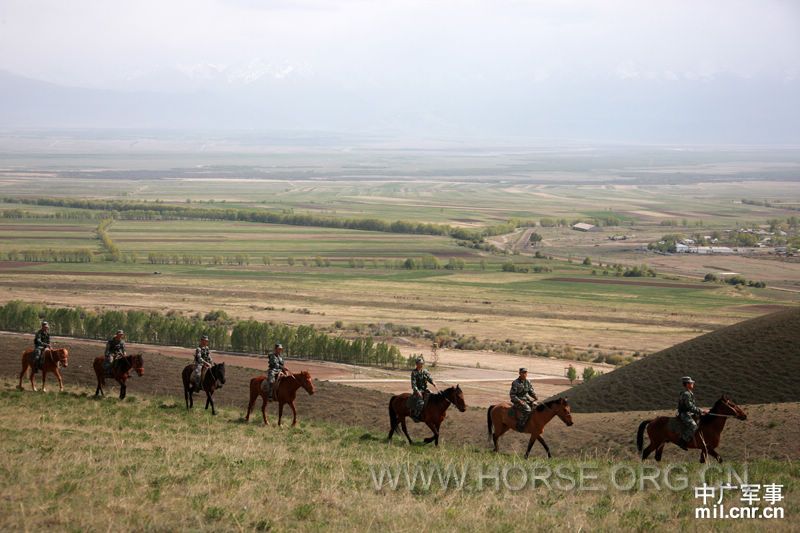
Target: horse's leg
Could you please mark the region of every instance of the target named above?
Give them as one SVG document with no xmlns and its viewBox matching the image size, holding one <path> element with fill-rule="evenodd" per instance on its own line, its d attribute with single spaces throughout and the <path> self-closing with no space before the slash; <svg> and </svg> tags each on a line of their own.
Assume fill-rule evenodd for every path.
<svg viewBox="0 0 800 533">
<path fill-rule="evenodd" d="M 42 392 L 47 392 L 46 385 L 46 381 L 47 369 L 43 367 L 42 372 Z"/>
<path fill-rule="evenodd" d="M 212 410 L 212 416 L 216 415 L 215 406 L 213 400 L 213 394 L 206 391 L 207 397 L 207 403 L 206 410 L 209 402 L 210 403 Z"/>
<path fill-rule="evenodd" d="M 59 383 L 59 391 L 62 392 L 64 391 L 63 382 L 63 378 L 57 366 L 54 372 Z"/>
<path fill-rule="evenodd" d="M 537 438 L 537 441 L 541 443 L 541 444 L 545 450 L 548 458 L 552 458 L 550 451 L 548 446 L 541 435 Z"/>
<path fill-rule="evenodd" d="M 35 378 L 36 372 L 35 367 L 31 367 L 30 378 L 31 388 L 33 391 L 37 391 L 37 389 L 35 385 Z"/>
<path fill-rule="evenodd" d="M 253 393 L 252 386 L 251 389 L 249 401 L 247 411 L 247 413 L 245 417 L 245 422 L 248 422 L 252 409 L 253 406 L 258 396 L 258 395 Z"/>
<path fill-rule="evenodd" d="M 433 433 L 433 435 L 429 437 L 424 439 L 424 443 L 427 444 L 438 440 L 438 433 L 437 429 L 435 425 L 431 423 L 426 421 L 426 424 Z"/>
<path fill-rule="evenodd" d="M 656 450 L 655 455 L 655 460 L 658 462 L 662 461 L 661 460 L 665 444 L 661 444 Z"/>
<path fill-rule="evenodd" d="M 723 461 L 721 456 L 717 453 L 715 449 L 710 449 L 709 447 L 708 452 L 708 453 L 720 463 L 724 462 Z"/>
<path fill-rule="evenodd" d="M 641 457 L 642 461 L 646 460 L 652 452 L 657 450 L 660 446 L 664 446 L 661 444 L 657 445 L 651 440 L 647 447 L 646 446 L 642 452 L 642 453 Z"/>
<path fill-rule="evenodd" d="M 266 409 L 268 401 L 266 397 L 266 395 L 262 395 L 262 409 L 261 407 L 263 420 L 265 425 L 269 425 L 268 421 L 267 420 Z"/>
<path fill-rule="evenodd" d="M 296 422 L 297 418 L 296 413 L 296 408 L 294 402 L 295 401 L 293 401 L 289 403 L 289 404 L 292 410 L 293 416 L 292 427 L 296 426 Z"/>
<path fill-rule="evenodd" d="M 126 388 L 127 390 L 126 382 L 122 381 L 117 381 L 119 382 L 121 387 L 120 391 L 120 395 L 119 400 L 124 400 L 126 396 Z"/>
<path fill-rule="evenodd" d="M 19 375 L 19 383 L 17 387 L 18 390 L 24 390 L 22 385 L 22 381 L 23 377 L 28 369 L 28 366 L 26 358 L 23 358 L 22 369 L 22 370 Z"/>
<path fill-rule="evenodd" d="M 533 434 L 532 433 L 528 443 L 525 455 L 525 459 L 527 460 L 534 443 L 535 443 L 537 439 L 535 435 Z"/>
<path fill-rule="evenodd" d="M 498 441 L 500 436 L 502 436 L 510 427 L 501 422 L 499 429 L 497 424 L 494 424 L 494 431 L 492 435 L 494 446 L 494 451 L 499 453 Z"/>
<path fill-rule="evenodd" d="M 413 444 L 408 432 L 406 422 L 406 418 L 405 416 L 401 416 L 400 422 L 402 430 L 406 437 L 409 443 L 409 444 Z"/>
</svg>

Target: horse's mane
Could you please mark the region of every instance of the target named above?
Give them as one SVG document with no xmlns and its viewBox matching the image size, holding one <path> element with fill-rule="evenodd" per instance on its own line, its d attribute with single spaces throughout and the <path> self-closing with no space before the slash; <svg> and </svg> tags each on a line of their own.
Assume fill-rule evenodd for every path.
<svg viewBox="0 0 800 533">
<path fill-rule="evenodd" d="M 556 398 L 556 399 L 537 405 L 536 410 L 538 411 L 542 411 L 546 408 L 550 408 L 553 404 L 559 403 L 561 400 L 561 398 Z"/>
<path fill-rule="evenodd" d="M 445 399 L 443 400 L 451 401 L 447 397 L 447 393 L 453 391 L 458 387 L 452 386 L 445 389 L 445 390 L 430 394 L 429 400 L 440 400 Z"/>
<path fill-rule="evenodd" d="M 727 398 L 724 394 L 723 396 L 719 398 L 709 410 L 708 414 L 700 416 L 700 421 L 705 422 L 709 422 L 715 418 L 712 413 L 718 413 L 720 406 L 724 404 Z"/>
</svg>

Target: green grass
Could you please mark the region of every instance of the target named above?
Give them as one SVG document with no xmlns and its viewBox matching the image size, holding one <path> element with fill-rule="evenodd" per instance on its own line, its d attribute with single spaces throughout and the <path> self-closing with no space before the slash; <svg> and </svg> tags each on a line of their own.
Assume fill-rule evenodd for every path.
<svg viewBox="0 0 800 533">
<path fill-rule="evenodd" d="M 631 530 L 682 530 L 709 527 L 693 519 L 694 500 L 691 485 L 682 490 L 575 490 L 551 478 L 551 488 L 541 484 L 518 491 L 509 490 L 520 468 L 562 468 L 576 473 L 581 465 L 603 475 L 615 466 L 639 469 L 639 463 L 563 460 L 527 462 L 511 454 L 495 455 L 485 449 L 445 443 L 438 448 L 383 443 L 383 437 L 358 428 L 303 422 L 296 428 L 281 428 L 242 423 L 238 410 L 222 409 L 216 418 L 201 410 L 186 412 L 178 398 L 133 396 L 121 403 L 115 399 L 95 400 L 81 390 L 68 388 L 67 394 L 40 394 L 13 391 L 11 380 L 0 381 L 0 447 L 0 530 L 107 530 L 299 530 L 450 531 L 501 531 L 554 529 Z M 446 489 L 436 482 L 427 488 L 420 484 L 411 490 L 401 482 L 399 490 L 374 488 L 373 473 L 380 464 L 392 469 L 444 467 L 488 472 L 505 469 L 510 473 L 498 490 L 470 475 L 461 490 L 452 481 Z M 798 511 L 799 462 L 757 461 L 746 466 L 751 483 L 783 483 L 787 519 L 769 523 L 775 530 L 789 530 Z M 713 524 L 726 530 L 750 530 L 754 521 L 726 521 Z M 700 465 L 686 464 L 689 480 L 697 479 Z M 741 473 L 746 467 L 735 463 L 734 469 Z"/>
</svg>

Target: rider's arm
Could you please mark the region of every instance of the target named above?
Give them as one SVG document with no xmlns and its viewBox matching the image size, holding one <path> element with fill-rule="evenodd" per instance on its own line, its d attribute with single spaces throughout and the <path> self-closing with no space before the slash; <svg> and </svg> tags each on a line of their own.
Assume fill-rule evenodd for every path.
<svg viewBox="0 0 800 533">
<path fill-rule="evenodd" d="M 414 375 L 412 372 L 411 379 L 412 392 L 415 393 L 415 394 L 420 392 L 416 384 L 416 380 L 414 379 Z"/>
</svg>

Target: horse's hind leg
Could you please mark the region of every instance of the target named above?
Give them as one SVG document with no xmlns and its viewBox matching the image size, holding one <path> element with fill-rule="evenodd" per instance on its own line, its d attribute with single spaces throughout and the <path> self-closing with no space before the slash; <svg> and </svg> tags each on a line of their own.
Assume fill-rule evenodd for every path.
<svg viewBox="0 0 800 533">
<path fill-rule="evenodd" d="M 22 383 L 23 378 L 25 375 L 28 368 L 27 362 L 23 362 L 23 365 L 22 370 L 19 375 L 19 383 L 17 387 L 18 390 L 24 390 Z"/>
<path fill-rule="evenodd" d="M 492 436 L 494 447 L 494 452 L 499 452 L 499 447 L 498 445 L 499 437 L 503 435 L 510 427 L 504 425 L 500 425 L 498 431 L 498 427 L 495 423 L 494 428 L 495 428 Z"/>
<path fill-rule="evenodd" d="M 724 462 L 723 461 L 722 456 L 717 453 L 715 449 L 708 449 L 708 453 L 720 463 Z"/>
<path fill-rule="evenodd" d="M 36 372 L 34 368 L 31 369 L 30 378 L 31 388 L 33 391 L 37 391 L 37 389 L 35 385 L 35 380 Z"/>
<path fill-rule="evenodd" d="M 278 413 L 278 424 L 279 428 L 281 426 L 282 414 L 284 406 L 284 404 L 283 402 L 279 402 Z"/>
<path fill-rule="evenodd" d="M 651 441 L 649 445 L 642 451 L 642 453 L 641 457 L 642 461 L 646 460 L 652 452 L 657 450 L 659 446 L 663 446 L 663 443 L 658 446 L 657 446 Z"/>
<path fill-rule="evenodd" d="M 400 423 L 402 430 L 406 437 L 409 443 L 409 444 L 413 444 L 408 432 L 406 422 L 406 417 L 402 415 Z"/>
<path fill-rule="evenodd" d="M 43 369 L 42 372 L 43 372 L 42 377 L 42 392 L 47 392 L 46 385 L 46 377 L 47 373 L 46 369 Z"/>
<path fill-rule="evenodd" d="M 661 444 L 656 450 L 655 452 L 655 456 L 654 457 L 657 462 L 660 462 L 662 458 L 663 451 L 665 446 L 665 444 Z"/>
<path fill-rule="evenodd" d="M 434 434 L 430 437 L 424 439 L 424 443 L 427 444 L 431 442 L 435 442 L 435 446 L 438 446 L 438 435 L 439 437 L 438 429 L 433 424 L 426 422 L 426 424 L 433 433 Z"/>
<path fill-rule="evenodd" d="M 267 420 L 266 409 L 268 401 L 265 395 L 263 395 L 262 398 L 262 409 L 261 407 L 263 420 L 265 425 L 269 425 L 268 421 Z"/>
</svg>

